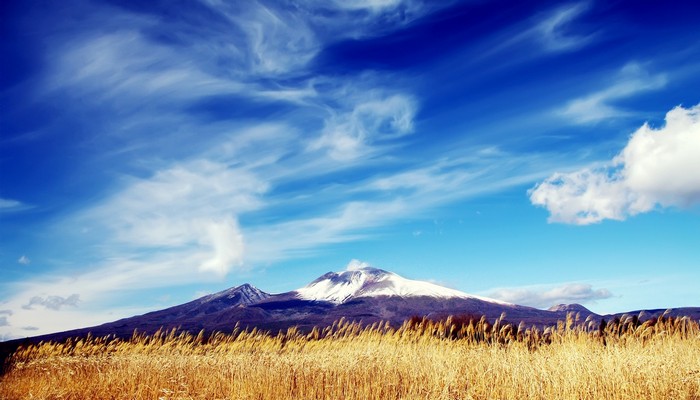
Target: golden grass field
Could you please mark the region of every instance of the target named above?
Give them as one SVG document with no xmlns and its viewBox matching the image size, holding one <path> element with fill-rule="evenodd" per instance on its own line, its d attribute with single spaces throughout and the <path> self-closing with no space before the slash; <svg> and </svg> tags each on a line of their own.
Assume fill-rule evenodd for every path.
<svg viewBox="0 0 700 400">
<path fill-rule="evenodd" d="M 46 343 L 18 350 L 9 361 L 7 371 L 0 379 L 0 399 L 13 399 L 597 399 L 700 399 L 700 330 L 698 322 L 683 318 L 663 318 L 642 323 L 630 317 L 604 327 L 575 323 L 572 317 L 545 331 L 496 323 L 450 319 L 439 322 L 414 319 L 395 329 L 383 323 L 367 327 L 341 321 L 332 327 L 303 334 L 293 328 L 276 336 L 237 329 L 232 333 L 209 336 L 170 332 L 148 336 L 136 335 L 129 340 L 90 338 L 69 341 L 65 343 Z"/>
</svg>

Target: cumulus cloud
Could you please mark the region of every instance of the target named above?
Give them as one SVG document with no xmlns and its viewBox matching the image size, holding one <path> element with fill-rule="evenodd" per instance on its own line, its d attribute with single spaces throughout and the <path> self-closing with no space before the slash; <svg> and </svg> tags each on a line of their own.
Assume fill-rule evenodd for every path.
<svg viewBox="0 0 700 400">
<path fill-rule="evenodd" d="M 26 255 L 22 255 L 17 261 L 18 263 L 23 265 L 27 265 L 31 263 L 31 260 Z"/>
<path fill-rule="evenodd" d="M 346 269 L 348 271 L 352 271 L 359 270 L 365 268 L 370 267 L 370 264 L 366 262 L 358 260 L 359 259 L 353 259 L 347 264 Z"/>
<path fill-rule="evenodd" d="M 613 296 L 611 292 L 605 288 L 599 289 L 593 289 L 591 284 L 569 283 L 554 287 L 501 288 L 493 291 L 489 294 L 489 297 L 520 305 L 525 305 L 537 308 L 548 308 L 553 305 L 561 304 L 580 303 L 588 303 L 603 299 L 609 298 Z"/>
<path fill-rule="evenodd" d="M 223 220 L 209 223 L 206 229 L 206 236 L 204 236 L 204 242 L 211 247 L 211 256 L 198 267 L 202 271 L 211 271 L 220 275 L 225 275 L 233 267 L 243 267 L 243 255 L 244 249 L 243 236 L 235 219 L 229 216 Z"/>
<path fill-rule="evenodd" d="M 32 297 L 28 303 L 22 306 L 23 309 L 30 310 L 35 306 L 42 306 L 48 309 L 55 310 L 60 310 L 62 307 L 67 306 L 76 307 L 80 299 L 79 294 L 73 294 L 67 297 L 57 296 L 45 296 L 47 297 L 36 296 Z"/>
<path fill-rule="evenodd" d="M 1 317 L 0 318 L 0 327 L 4 326 L 8 326 L 10 325 L 7 319 L 7 317 L 3 316 Z"/>
<path fill-rule="evenodd" d="M 677 107 L 666 114 L 665 125 L 657 129 L 645 124 L 632 135 L 624 149 L 604 167 L 584 169 L 567 173 L 556 173 L 528 191 L 532 204 L 544 207 L 551 213 L 548 221 L 583 225 L 600 222 L 606 219 L 619 220 L 660 207 L 678 206 L 683 207 L 691 206 L 700 202 L 700 170 L 700 104 L 690 108 Z"/>
<path fill-rule="evenodd" d="M 342 161 L 352 160 L 367 152 L 370 144 L 384 142 L 404 136 L 413 132 L 413 120 L 416 110 L 415 102 L 411 97 L 406 95 L 397 94 L 391 96 L 365 100 L 354 105 L 351 111 L 335 115 L 327 120 L 321 137 L 309 146 L 310 150 L 326 149 L 331 158 Z"/>
</svg>

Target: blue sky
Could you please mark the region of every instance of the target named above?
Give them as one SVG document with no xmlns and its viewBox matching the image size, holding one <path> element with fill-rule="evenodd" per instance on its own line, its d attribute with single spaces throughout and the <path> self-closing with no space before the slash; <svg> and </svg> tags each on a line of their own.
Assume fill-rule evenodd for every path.
<svg viewBox="0 0 700 400">
<path fill-rule="evenodd" d="M 272 293 L 299 288 L 328 270 L 341 270 L 354 258 L 414 279 L 424 279 L 472 293 L 543 308 L 559 303 L 580 302 L 598 313 L 700 305 L 700 80 L 700 8 L 693 2 L 430 2 L 393 0 L 238 2 L 208 0 L 176 2 L 80 1 L 2 3 L 0 97 L 0 338 L 20 337 L 91 325 L 188 301 L 203 294 L 248 282 Z"/>
</svg>

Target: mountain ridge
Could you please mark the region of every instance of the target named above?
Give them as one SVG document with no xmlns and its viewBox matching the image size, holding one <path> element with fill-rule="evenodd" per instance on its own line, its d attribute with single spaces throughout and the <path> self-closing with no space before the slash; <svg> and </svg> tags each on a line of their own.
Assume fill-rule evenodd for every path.
<svg viewBox="0 0 700 400">
<path fill-rule="evenodd" d="M 300 289 L 276 294 L 267 293 L 249 284 L 244 284 L 198 298 L 189 302 L 95 326 L 3 342 L 3 348 L 10 348 L 26 341 L 61 340 L 90 333 L 94 336 L 130 337 L 135 330 L 147 335 L 161 329 L 178 329 L 195 333 L 201 330 L 231 332 L 236 326 L 273 332 L 295 326 L 303 331 L 332 324 L 342 318 L 364 324 L 385 321 L 395 326 L 412 317 L 445 318 L 450 315 L 480 317 L 494 320 L 505 313 L 507 322 L 544 326 L 556 324 L 572 311 L 580 315 L 580 321 L 590 318 L 595 321 L 614 318 L 623 314 L 597 315 L 579 304 L 559 305 L 543 310 L 476 296 L 423 281 L 410 280 L 391 272 L 369 267 L 358 267 L 339 272 L 331 272 L 323 275 Z M 352 286 L 335 290 L 326 286 L 312 295 L 302 289 L 335 280 L 335 284 Z M 671 315 L 686 315 L 700 320 L 700 307 L 672 309 Z M 633 313 L 649 318 L 662 314 L 666 309 L 653 310 L 640 310 Z"/>
</svg>

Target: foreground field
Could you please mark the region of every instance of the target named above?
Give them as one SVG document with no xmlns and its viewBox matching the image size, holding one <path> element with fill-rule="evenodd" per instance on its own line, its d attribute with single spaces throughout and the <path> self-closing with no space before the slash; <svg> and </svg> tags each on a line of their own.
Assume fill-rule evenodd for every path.
<svg viewBox="0 0 700 400">
<path fill-rule="evenodd" d="M 230 335 L 196 336 L 171 332 L 147 337 L 138 335 L 128 341 L 92 338 L 60 344 L 50 343 L 19 350 L 11 360 L 7 373 L 0 378 L 0 399 L 409 399 L 700 399 L 700 330 L 697 323 L 686 319 L 664 319 L 643 324 L 629 318 L 620 323 L 604 326 L 572 328 L 571 320 L 545 332 L 514 326 L 450 320 L 438 323 L 422 320 L 409 321 L 398 330 L 382 325 L 365 328 L 341 322 L 332 328 L 303 335 L 293 329 L 277 336 L 237 331 Z"/>
</svg>

